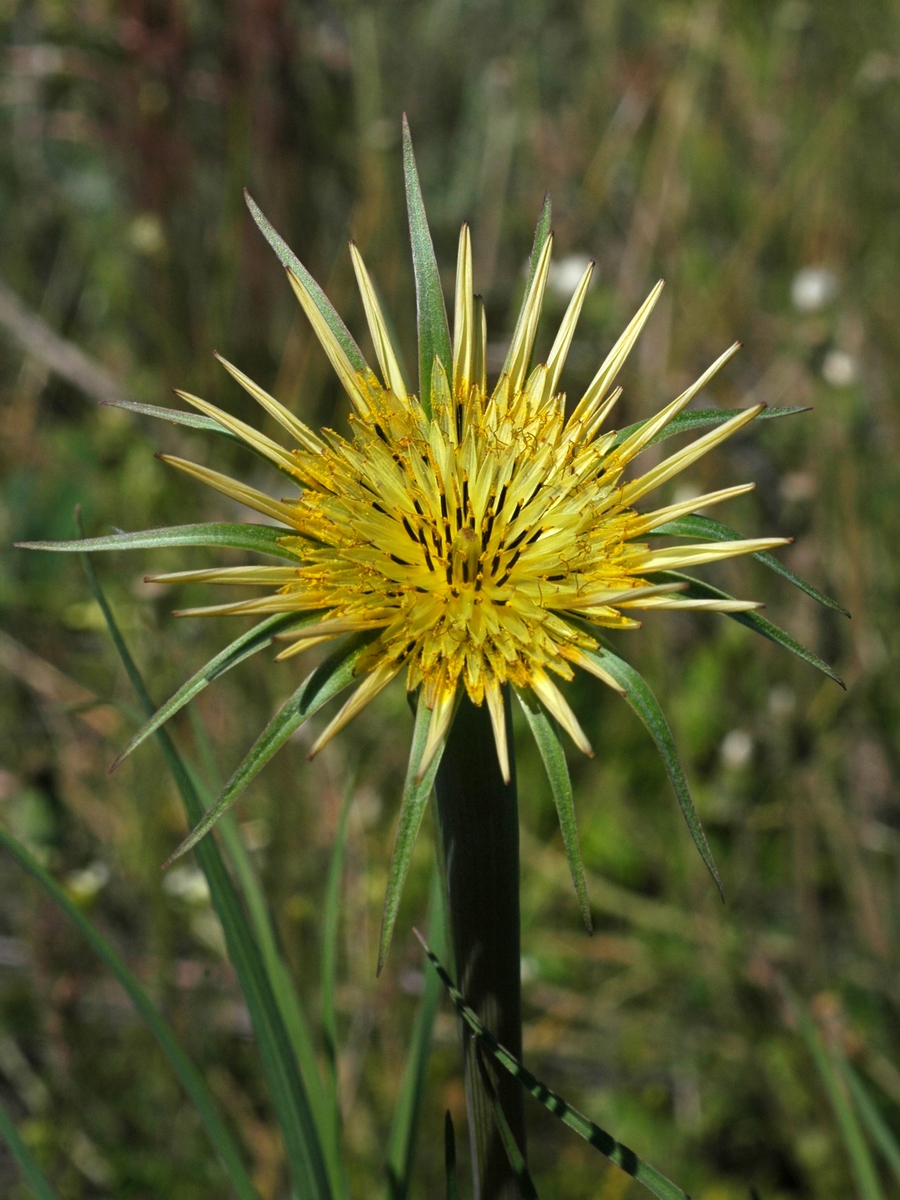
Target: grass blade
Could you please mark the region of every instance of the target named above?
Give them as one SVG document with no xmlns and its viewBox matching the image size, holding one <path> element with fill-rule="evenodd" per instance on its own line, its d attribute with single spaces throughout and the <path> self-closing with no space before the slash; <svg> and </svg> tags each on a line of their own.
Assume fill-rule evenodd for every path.
<svg viewBox="0 0 900 1200">
<path fill-rule="evenodd" d="M 298 556 L 278 545 L 279 540 L 291 536 L 291 531 L 268 525 L 208 523 L 168 527 L 159 529 L 133 532 L 119 532 L 112 535 L 67 541 L 37 541 L 15 543 L 18 548 L 59 552 L 87 552 L 198 546 L 231 548 L 266 554 L 298 562 Z"/>
<path fill-rule="evenodd" d="M 391 860 L 383 910 L 377 967 L 377 974 L 381 973 L 388 954 L 401 898 L 413 850 L 425 809 L 443 753 L 443 747 L 436 753 L 424 777 L 418 782 L 416 777 L 426 744 L 431 716 L 424 699 L 424 689 L 420 689 L 409 761 Z"/>
<path fill-rule="evenodd" d="M 899 1184 L 900 1182 L 900 1145 L 885 1121 L 879 1109 L 863 1084 L 858 1074 L 842 1055 L 839 1063 L 845 1082 L 861 1119 L 871 1139 L 881 1152 Z"/>
<path fill-rule="evenodd" d="M 842 679 L 829 665 L 787 633 L 755 611 L 730 612 L 723 615 L 751 629 L 796 655 L 804 661 L 824 673 L 846 691 L 846 686 Z M 701 598 L 734 599 L 729 594 L 706 583 L 678 572 L 660 572 L 657 579 L 671 578 L 688 584 L 688 588 L 681 594 L 688 598 Z"/>
<path fill-rule="evenodd" d="M 566 855 L 584 924 L 589 934 L 593 932 L 590 905 L 577 829 L 573 790 L 563 747 L 550 719 L 543 708 L 530 693 L 516 692 L 537 745 L 548 777 L 557 811 Z"/>
<path fill-rule="evenodd" d="M 353 796 L 355 779 L 351 776 L 347 785 L 335 838 L 326 886 L 322 938 L 321 1016 L 326 1054 L 329 1063 L 333 1119 L 337 1125 L 339 1117 L 337 1098 L 337 1030 L 334 997 L 335 993 L 341 890 L 350 812 Z"/>
<path fill-rule="evenodd" d="M 406 1200 L 410 1187 L 434 1024 L 442 984 L 435 973 L 427 972 L 423 992 L 417 1009 L 398 1102 L 395 1108 L 389 1141 L 386 1167 L 390 1200 Z M 428 930 L 439 955 L 443 953 L 446 939 L 442 879 L 436 863 L 432 875 L 428 911 Z"/>
<path fill-rule="evenodd" d="M 253 1024 L 262 1063 L 283 1136 L 287 1158 L 298 1194 L 310 1200 L 331 1200 L 332 1192 L 323 1150 L 307 1093 L 259 950 L 218 847 L 212 838 L 197 847 L 197 858 L 207 880 L 210 892 Z M 152 716 L 155 708 L 98 582 L 88 555 L 82 557 L 91 590 L 103 612 L 112 640 L 147 715 Z M 171 738 L 163 728 L 155 734 L 182 799 L 189 822 L 198 822 L 203 816 L 202 800 Z"/>
<path fill-rule="evenodd" d="M 476 1043 L 476 1061 L 483 1086 L 490 1099 L 500 1135 L 511 1168 L 516 1178 L 522 1200 L 538 1200 L 538 1196 L 525 1161 L 500 1104 L 494 1084 L 489 1072 L 480 1043 Z"/>
<path fill-rule="evenodd" d="M 647 443 L 647 448 L 676 435 L 722 424 L 736 416 L 739 410 L 710 408 L 691 410 L 681 413 L 674 418 L 652 439 Z M 756 420 L 775 419 L 810 411 L 809 405 L 798 407 L 768 407 L 758 414 Z M 615 448 L 643 426 L 646 422 L 641 421 L 628 426 L 618 431 L 611 448 Z"/>
<path fill-rule="evenodd" d="M 408 122 L 404 113 L 403 122 L 403 163 L 416 292 L 418 330 L 420 401 L 426 413 L 431 414 L 431 380 L 435 356 L 441 362 L 448 379 L 452 379 L 452 355 L 449 327 L 439 273 L 425 211 Z"/>
<path fill-rule="evenodd" d="M 860 1200 L 885 1200 L 873 1160 L 838 1069 L 817 1028 L 800 999 L 786 981 L 781 980 L 781 990 L 797 1021 L 801 1033 L 817 1069 L 835 1116 L 850 1162 Z"/>
<path fill-rule="evenodd" d="M 32 1153 L 20 1135 L 16 1126 L 4 1105 L 0 1101 L 0 1138 L 5 1140 L 25 1179 L 38 1200 L 59 1200 L 58 1195 L 50 1184 Z"/>
<path fill-rule="evenodd" d="M 421 936 L 417 933 L 425 951 L 449 993 L 461 1017 L 469 1026 L 484 1048 L 540 1102 L 544 1107 L 628 1174 L 646 1187 L 660 1200 L 690 1200 L 686 1193 L 638 1156 L 575 1109 L 527 1070 L 518 1059 L 502 1046 L 484 1026 L 456 988 L 448 973 Z"/>
<path fill-rule="evenodd" d="M 723 899 L 724 892 L 720 877 L 694 804 L 688 783 L 679 759 L 676 745 L 664 713 L 648 685 L 634 667 L 605 648 L 595 651 L 584 651 L 592 658 L 624 688 L 626 700 L 643 722 L 654 740 L 675 792 L 693 840 Z"/>
<path fill-rule="evenodd" d="M 729 541 L 738 540 L 743 536 L 724 524 L 702 516 L 691 514 L 657 527 L 647 534 L 652 537 L 665 536 L 686 537 L 714 541 Z M 773 555 L 767 552 L 761 552 L 752 556 L 821 604 L 848 617 L 851 616 L 848 611 L 790 570 Z"/>
<path fill-rule="evenodd" d="M 446 1200 L 457 1200 L 458 1192 L 457 1181 L 455 1131 L 450 1113 L 448 1109 L 445 1113 L 444 1134 L 446 1190 Z"/>
<path fill-rule="evenodd" d="M 110 773 L 148 737 L 192 700 L 214 680 L 247 658 L 270 645 L 275 635 L 297 625 L 318 619 L 318 613 L 299 618 L 280 614 L 265 620 L 237 639 L 212 659 L 179 688 L 168 701 L 157 710 L 152 719 L 143 725 L 119 754 L 110 768 Z"/>
<path fill-rule="evenodd" d="M 275 230 L 245 188 L 244 195 L 247 206 L 257 226 L 278 257 L 285 269 L 290 271 L 302 281 L 313 302 L 355 371 L 366 373 L 368 368 L 361 351 L 338 313 L 325 294 L 299 259 Z"/>
<path fill-rule="evenodd" d="M 353 680 L 356 662 L 374 635 L 367 633 L 352 636 L 312 672 L 262 732 L 219 796 L 164 865 L 168 866 L 198 844 L 297 728 Z"/>
<path fill-rule="evenodd" d="M 182 1049 L 169 1026 L 150 999 L 146 992 L 114 948 L 27 849 L 6 831 L 0 827 L 0 843 L 37 882 L 68 919 L 85 938 L 129 996 L 171 1064 L 203 1123 L 236 1194 L 244 1200 L 260 1200 L 246 1172 L 240 1152 L 230 1133 L 218 1115 L 213 1099 L 202 1075 Z"/>
</svg>

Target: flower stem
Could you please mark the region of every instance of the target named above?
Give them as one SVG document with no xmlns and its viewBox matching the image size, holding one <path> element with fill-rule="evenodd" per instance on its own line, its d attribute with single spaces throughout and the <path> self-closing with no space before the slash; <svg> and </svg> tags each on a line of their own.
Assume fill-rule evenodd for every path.
<svg viewBox="0 0 900 1200">
<path fill-rule="evenodd" d="M 449 921 L 458 985 L 470 1005 L 503 1045 L 520 1058 L 522 1043 L 520 966 L 519 831 L 509 695 L 506 691 L 505 708 L 512 781 L 503 783 L 487 706 L 475 707 L 465 695 L 456 714 L 435 783 L 446 877 Z M 518 1185 L 504 1149 L 490 1097 L 480 1074 L 470 1030 L 462 1027 L 465 1078 L 476 1200 L 518 1200 Z M 492 1074 L 493 1086 L 512 1133 L 524 1155 L 525 1145 L 523 1093 L 520 1083 L 505 1072 Z"/>
</svg>

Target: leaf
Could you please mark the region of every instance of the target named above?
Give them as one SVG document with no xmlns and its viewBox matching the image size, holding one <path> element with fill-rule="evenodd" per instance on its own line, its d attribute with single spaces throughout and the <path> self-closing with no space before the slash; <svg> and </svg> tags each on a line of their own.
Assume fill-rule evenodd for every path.
<svg viewBox="0 0 900 1200">
<path fill-rule="evenodd" d="M 361 351 L 338 313 L 325 294 L 296 255 L 290 249 L 261 211 L 246 189 L 244 195 L 247 206 L 256 224 L 286 270 L 293 272 L 303 283 L 319 312 L 339 344 L 354 370 L 365 373 L 368 369 Z"/>
<path fill-rule="evenodd" d="M 146 722 L 119 754 L 109 769 L 110 773 L 148 737 L 192 700 L 214 680 L 244 660 L 271 644 L 276 634 L 298 625 L 318 620 L 320 615 L 314 612 L 298 620 L 296 614 L 289 615 L 281 614 L 268 618 L 238 638 L 212 659 L 179 688 L 167 702 L 159 708 L 150 721 Z"/>
<path fill-rule="evenodd" d="M 435 1019 L 441 986 L 439 978 L 432 972 L 427 972 L 412 1031 L 399 1098 L 394 1110 L 386 1164 L 390 1200 L 406 1200 L 410 1187 Z M 436 862 L 432 871 L 428 911 L 429 934 L 439 955 L 444 952 L 445 936 L 445 917 L 441 874 Z"/>
<path fill-rule="evenodd" d="M 354 790 L 355 779 L 352 774 L 347 783 L 334 843 L 326 886 L 322 935 L 321 974 L 321 1019 L 327 1057 L 331 1075 L 332 1104 L 337 1119 L 339 1113 L 337 1090 L 337 1029 L 334 1000 L 336 976 L 341 890 L 349 816 Z"/>
<path fill-rule="evenodd" d="M 798 656 L 804 661 L 820 670 L 845 690 L 846 686 L 842 679 L 829 665 L 787 633 L 755 611 L 729 612 L 723 615 L 751 629 Z M 704 582 L 685 575 L 680 572 L 659 572 L 658 578 L 674 579 L 688 584 L 687 589 L 681 593 L 683 597 L 694 598 L 734 599 L 729 594 Z"/>
<path fill-rule="evenodd" d="M 605 648 L 584 652 L 614 678 L 624 690 L 626 700 L 643 722 L 654 740 L 675 792 L 693 840 L 724 901 L 724 890 L 701 823 L 695 809 L 689 786 L 678 756 L 677 748 L 665 715 L 648 685 L 634 667 Z"/>
<path fill-rule="evenodd" d="M 102 406 L 113 407 L 164 420 L 174 424 L 224 436 L 243 447 L 247 445 L 243 440 L 213 419 L 200 414 L 127 400 L 108 400 L 100 402 Z"/>
<path fill-rule="evenodd" d="M 551 231 L 552 204 L 549 192 L 545 192 L 535 231 L 524 294 L 528 298 L 534 281 L 539 261 Z M 522 324 L 526 316 L 526 306 L 522 304 L 510 344 L 510 349 L 500 373 L 501 377 L 509 372 L 512 362 L 513 347 L 516 345 Z"/>
<path fill-rule="evenodd" d="M 455 1133 L 451 1115 L 449 1110 L 445 1111 L 444 1134 L 446 1191 L 446 1200 L 457 1200 L 458 1192 L 457 1181 Z"/>
<path fill-rule="evenodd" d="M 885 1121 L 878 1107 L 863 1084 L 859 1075 L 850 1065 L 842 1055 L 838 1064 L 863 1124 L 866 1128 L 871 1139 L 882 1153 L 896 1179 L 900 1184 L 900 1145 Z"/>
<path fill-rule="evenodd" d="M 202 1075 L 182 1049 L 173 1032 L 129 968 L 110 943 L 25 847 L 7 832 L 0 827 L 0 843 L 37 882 L 67 918 L 85 938 L 129 996 L 168 1059 L 195 1108 L 238 1196 L 245 1200 L 260 1200 L 245 1170 L 239 1149 L 218 1114 L 212 1096 Z M 36 1192 L 53 1196 L 52 1191 L 44 1193 L 29 1179 Z"/>
<path fill-rule="evenodd" d="M 351 637 L 317 667 L 264 729 L 215 802 L 163 866 L 168 867 L 200 841 L 231 806 L 246 787 L 298 727 L 353 680 L 356 662 L 374 635 L 369 632 Z"/>
<path fill-rule="evenodd" d="M 32 1152 L 22 1138 L 6 1107 L 0 1101 L 0 1135 L 6 1142 L 23 1175 L 24 1179 L 38 1200 L 59 1200 L 59 1197 L 48 1181 Z"/>
<path fill-rule="evenodd" d="M 482 1023 L 457 989 L 449 975 L 417 930 L 420 942 L 451 997 L 461 1017 L 469 1026 L 484 1048 L 548 1110 L 628 1174 L 646 1187 L 661 1200 L 690 1200 L 687 1194 L 629 1149 L 596 1125 L 528 1071 L 517 1058 L 502 1046 Z"/>
<path fill-rule="evenodd" d="M 18 548 L 59 552 L 84 552 L 202 546 L 231 548 L 266 554 L 298 562 L 298 555 L 278 545 L 279 540 L 291 536 L 292 531 L 274 526 L 249 524 L 208 523 L 177 526 L 134 532 L 120 532 L 106 536 L 66 541 L 37 541 L 15 543 Z"/>
<path fill-rule="evenodd" d="M 297 1193 L 310 1200 L 330 1200 L 333 1194 L 316 1120 L 260 951 L 254 940 L 233 883 L 214 839 L 208 839 L 197 848 L 197 858 L 209 885 L 212 902 L 221 923 L 229 955 L 234 966 L 252 1022 L 270 1092 L 284 1140 L 286 1155 Z M 113 642 L 148 718 L 156 711 L 98 582 L 87 554 L 82 559 L 92 593 L 102 611 Z M 161 728 L 155 732 L 168 768 L 178 788 L 189 822 L 199 821 L 204 814 L 201 799 L 186 767 L 167 732 Z"/>
<path fill-rule="evenodd" d="M 547 714 L 530 692 L 522 693 L 516 693 L 538 747 L 550 784 L 557 811 L 565 850 L 583 921 L 588 933 L 593 933 L 590 905 L 577 829 L 573 793 L 567 763 L 562 745 Z"/>
<path fill-rule="evenodd" d="M 408 122 L 404 113 L 403 122 L 403 162 L 416 291 L 418 333 L 420 390 L 420 402 L 427 415 L 431 414 L 431 380 L 435 356 L 441 362 L 448 379 L 452 379 L 452 355 L 449 327 L 439 273 L 425 211 Z"/>
<path fill-rule="evenodd" d="M 735 417 L 740 410 L 711 408 L 691 410 L 683 412 L 674 418 L 653 438 L 647 443 L 648 447 L 679 434 L 721 424 Z M 771 407 L 763 409 L 756 417 L 756 421 L 772 419 L 799 414 L 810 410 L 809 406 L 803 407 Z M 618 431 L 610 449 L 617 447 L 646 423 L 641 420 Z"/>
<path fill-rule="evenodd" d="M 668 536 L 698 538 L 702 540 L 719 541 L 739 540 L 743 535 L 725 525 L 709 518 L 693 514 L 678 518 L 650 531 L 647 536 Z M 822 605 L 849 617 L 848 611 L 795 574 L 770 553 L 761 552 L 752 556 Z"/>
<path fill-rule="evenodd" d="M 885 1200 L 873 1160 L 833 1058 L 801 1000 L 783 978 L 780 982 L 781 991 L 794 1015 L 814 1062 L 834 1113 L 851 1165 L 860 1200 Z"/>
<path fill-rule="evenodd" d="M 475 1043 L 475 1058 L 484 1089 L 489 1098 L 500 1135 L 509 1164 L 516 1178 L 522 1200 L 538 1200 L 538 1195 L 530 1175 L 523 1155 L 517 1143 L 504 1113 L 484 1058 L 484 1051 L 480 1043 Z"/>
<path fill-rule="evenodd" d="M 443 753 L 443 745 L 435 754 L 423 778 L 418 782 L 416 777 L 427 742 L 432 713 L 425 704 L 424 689 L 420 689 L 409 761 L 394 843 L 384 904 L 376 974 L 380 975 L 387 957 L 412 853 L 425 809 Z"/>
</svg>

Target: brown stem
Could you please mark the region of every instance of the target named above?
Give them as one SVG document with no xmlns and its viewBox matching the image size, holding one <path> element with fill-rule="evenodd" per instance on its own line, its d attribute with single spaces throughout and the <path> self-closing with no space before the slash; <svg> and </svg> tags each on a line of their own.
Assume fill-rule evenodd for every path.
<svg viewBox="0 0 900 1200">
<path fill-rule="evenodd" d="M 509 698 L 507 693 L 505 707 L 512 776 L 509 785 L 502 780 L 487 706 L 476 707 L 464 696 L 454 720 L 435 784 L 446 875 L 449 919 L 458 987 L 479 1016 L 503 1045 L 520 1058 L 522 1046 L 520 964 L 519 857 L 518 817 Z M 519 1190 L 500 1137 L 489 1096 L 480 1075 L 470 1031 L 462 1026 L 465 1078 L 476 1200 L 518 1200 Z M 505 1072 L 492 1072 L 493 1083 L 508 1124 L 524 1155 L 525 1143 L 523 1093 L 520 1083 Z"/>
</svg>

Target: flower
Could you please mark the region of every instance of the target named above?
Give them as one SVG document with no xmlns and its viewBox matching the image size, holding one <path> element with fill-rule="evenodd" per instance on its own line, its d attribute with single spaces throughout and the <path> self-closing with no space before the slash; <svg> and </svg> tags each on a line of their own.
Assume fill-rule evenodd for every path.
<svg viewBox="0 0 900 1200">
<path fill-rule="evenodd" d="M 637 629 L 637 610 L 694 609 L 734 613 L 759 607 L 751 601 L 681 595 L 687 585 L 672 571 L 783 545 L 784 538 L 740 539 L 653 549 L 645 538 L 662 525 L 750 490 L 748 483 L 643 513 L 637 503 L 753 420 L 765 406 L 757 405 L 736 414 L 642 474 L 628 479 L 626 469 L 659 437 L 739 348 L 732 345 L 688 390 L 625 436 L 603 430 L 621 393 L 614 380 L 657 301 L 663 283 L 654 287 L 568 416 L 560 379 L 594 266 L 581 275 L 546 361 L 529 367 L 551 261 L 553 234 L 538 238 L 525 298 L 505 364 L 493 388 L 487 383 L 485 309 L 473 289 L 470 232 L 464 224 L 459 241 L 453 338 L 449 361 L 433 355 L 428 399 L 409 392 L 372 283 L 356 246 L 349 247 L 381 373 L 376 376 L 317 287 L 298 264 L 287 277 L 352 402 L 349 437 L 327 429 L 317 435 L 228 361 L 222 365 L 281 426 L 293 443 L 287 448 L 198 397 L 178 391 L 180 397 L 274 463 L 299 489 L 294 497 L 278 500 L 207 468 L 164 454 L 164 461 L 285 526 L 277 545 L 289 564 L 186 571 L 148 577 L 157 582 L 239 584 L 270 589 L 250 600 L 185 610 L 182 616 L 296 614 L 298 624 L 277 636 L 287 642 L 279 661 L 350 633 L 371 638 L 355 666 L 358 686 L 311 747 L 313 755 L 401 673 L 410 692 L 421 689 L 431 718 L 417 777 L 422 779 L 446 739 L 462 688 L 476 705 L 488 705 L 502 773 L 510 777 L 502 688 L 530 691 L 587 754 L 592 750 L 577 718 L 553 679 L 570 680 L 580 667 L 621 692 L 621 685 L 597 660 L 596 628 Z"/>
</svg>

